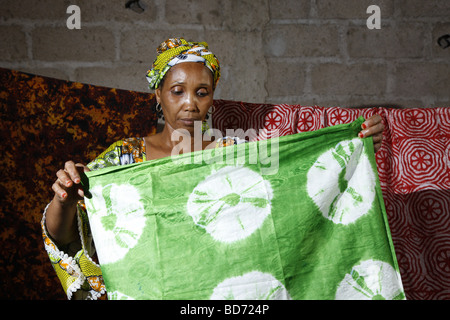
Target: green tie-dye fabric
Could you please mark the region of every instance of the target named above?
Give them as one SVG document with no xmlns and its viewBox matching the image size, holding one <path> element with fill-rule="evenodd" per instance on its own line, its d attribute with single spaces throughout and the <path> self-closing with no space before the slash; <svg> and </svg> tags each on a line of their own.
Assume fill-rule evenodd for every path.
<svg viewBox="0 0 450 320">
<path fill-rule="evenodd" d="M 316 131 L 181 155 L 157 160 L 87 172 L 90 196 L 85 201 L 109 299 L 405 299 L 391 238 L 376 169 L 372 140 L 357 138 L 363 118 L 350 123 Z"/>
</svg>

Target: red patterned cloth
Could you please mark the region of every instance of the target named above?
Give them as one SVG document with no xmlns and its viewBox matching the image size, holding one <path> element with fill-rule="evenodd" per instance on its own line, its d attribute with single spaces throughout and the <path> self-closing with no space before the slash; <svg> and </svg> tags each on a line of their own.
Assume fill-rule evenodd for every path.
<svg viewBox="0 0 450 320">
<path fill-rule="evenodd" d="M 393 240 L 405 290 L 408 299 L 450 299 L 450 112 L 450 108 L 416 109 L 373 108 L 305 107 L 298 105 L 280 105 L 252 104 L 232 101 L 216 100 L 212 126 L 225 132 L 226 128 L 256 129 L 258 133 L 255 140 L 265 139 L 268 135 L 264 133 L 277 131 L 282 135 L 315 130 L 328 126 L 351 122 L 360 116 L 367 118 L 375 114 L 381 115 L 385 126 L 383 143 L 376 155 L 377 166 Z M 268 130 L 258 130 L 264 128 Z"/>
</svg>

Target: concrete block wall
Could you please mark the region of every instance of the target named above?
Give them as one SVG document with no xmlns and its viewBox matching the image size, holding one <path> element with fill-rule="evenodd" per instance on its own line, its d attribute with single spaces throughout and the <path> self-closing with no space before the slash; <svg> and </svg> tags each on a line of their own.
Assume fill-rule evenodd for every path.
<svg viewBox="0 0 450 320">
<path fill-rule="evenodd" d="M 167 38 L 183 36 L 188 40 L 206 41 L 221 61 L 222 76 L 214 98 L 261 103 L 286 103 L 308 105 L 354 107 L 374 105 L 411 107 L 425 107 L 450 106 L 450 47 L 445 49 L 438 45 L 438 38 L 450 33 L 450 0 L 167 0 L 139 0 L 145 7 L 144 12 L 138 13 L 124 7 L 128 0 L 2 0 L 0 4 L 0 67 L 9 68 L 64 79 L 118 88 L 149 92 L 145 75 L 156 55 L 156 47 Z M 69 30 L 65 23 L 70 16 L 66 11 L 69 5 L 78 5 L 81 11 L 81 29 Z M 366 23 L 371 14 L 366 12 L 369 5 L 377 5 L 381 12 L 381 29 L 369 29 Z"/>
</svg>

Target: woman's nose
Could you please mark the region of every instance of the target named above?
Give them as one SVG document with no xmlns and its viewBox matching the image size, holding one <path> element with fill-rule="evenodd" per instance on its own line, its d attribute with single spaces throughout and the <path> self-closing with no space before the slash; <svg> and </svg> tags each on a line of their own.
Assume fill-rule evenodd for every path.
<svg viewBox="0 0 450 320">
<path fill-rule="evenodd" d="M 196 101 L 195 96 L 191 95 L 187 95 L 184 108 L 185 108 L 185 111 L 189 111 L 194 112 L 198 110 Z"/>
<path fill-rule="evenodd" d="M 185 111 L 195 112 L 197 109 L 194 104 L 189 103 L 185 105 Z"/>
</svg>

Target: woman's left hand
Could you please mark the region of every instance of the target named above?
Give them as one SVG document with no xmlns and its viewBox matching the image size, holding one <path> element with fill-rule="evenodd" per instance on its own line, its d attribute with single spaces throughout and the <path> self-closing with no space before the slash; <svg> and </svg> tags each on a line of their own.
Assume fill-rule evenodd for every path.
<svg viewBox="0 0 450 320">
<path fill-rule="evenodd" d="M 366 120 L 361 126 L 363 130 L 361 130 L 358 134 L 360 138 L 363 138 L 372 136 L 374 145 L 374 151 L 377 152 L 380 148 L 382 143 L 384 126 L 382 122 L 382 118 L 380 115 L 376 114 Z"/>
</svg>

